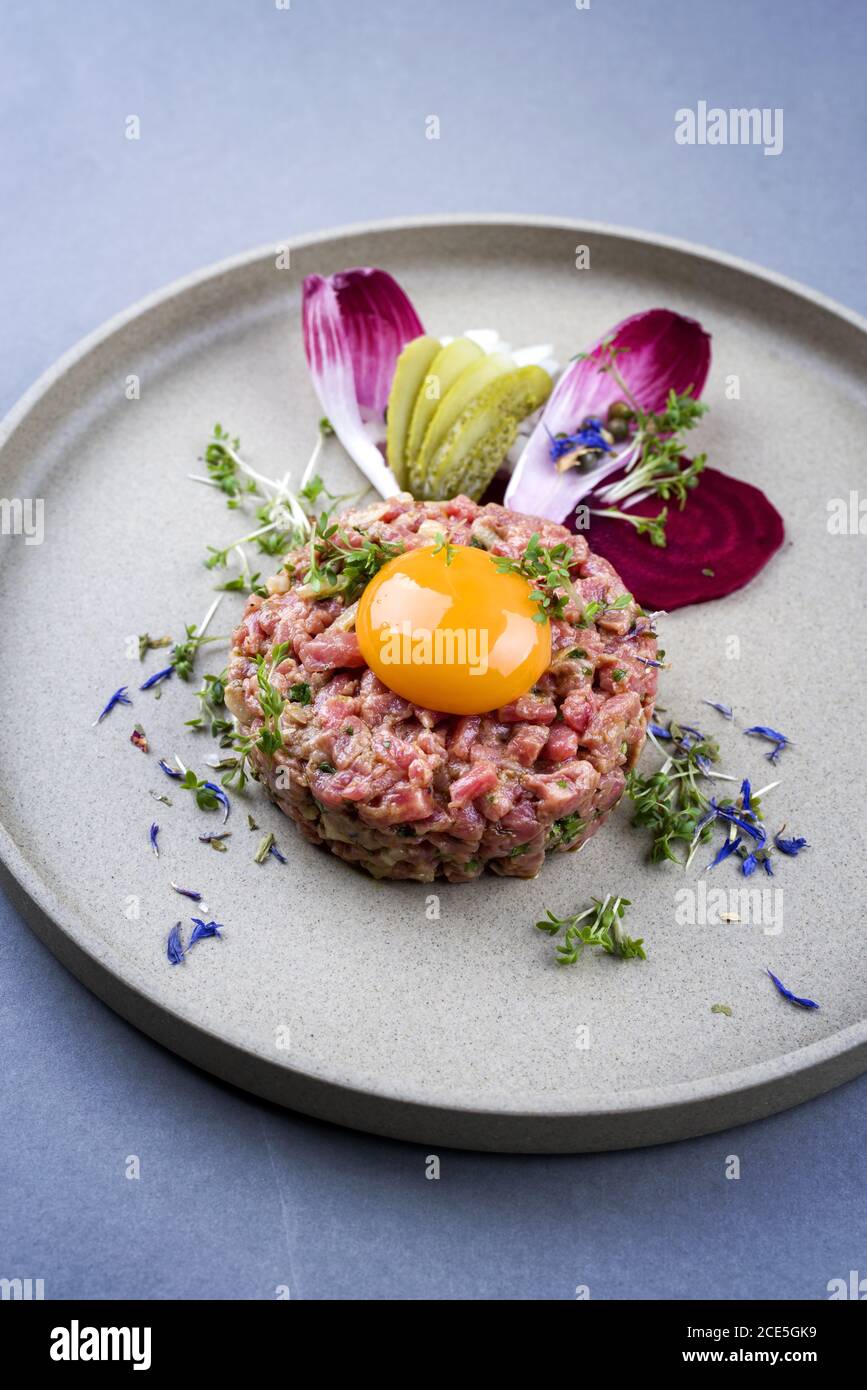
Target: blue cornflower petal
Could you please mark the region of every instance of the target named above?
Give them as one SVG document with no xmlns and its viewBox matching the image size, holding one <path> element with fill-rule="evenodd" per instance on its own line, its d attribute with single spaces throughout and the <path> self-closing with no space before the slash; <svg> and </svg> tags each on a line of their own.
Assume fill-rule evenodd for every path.
<svg viewBox="0 0 867 1390">
<path fill-rule="evenodd" d="M 726 719 L 731 720 L 734 718 L 732 709 L 724 704 L 705 699 L 702 702 L 720 712 Z"/>
<path fill-rule="evenodd" d="M 767 973 L 780 994 L 789 1001 L 804 1008 L 813 1009 L 819 1008 L 819 1004 L 811 999 L 797 996 L 786 987 L 777 976 L 767 969 Z"/>
<path fill-rule="evenodd" d="M 140 691 L 145 691 L 162 681 L 172 676 L 175 668 L 173 666 L 169 666 L 151 676 L 139 687 Z"/>
<path fill-rule="evenodd" d="M 810 847 L 806 839 L 799 837 L 785 839 L 779 834 L 774 837 L 774 842 L 777 848 L 783 853 L 792 857 L 797 856 L 804 849 Z"/>
<path fill-rule="evenodd" d="M 726 840 L 709 866 L 711 869 L 716 866 L 740 848 L 742 841 L 739 836 L 732 840 Z"/>
<path fill-rule="evenodd" d="M 743 779 L 741 786 L 741 793 L 742 807 L 745 813 L 752 813 L 751 798 L 751 785 L 749 779 Z"/>
<path fill-rule="evenodd" d="M 687 750 L 691 749 L 694 745 L 705 741 L 706 737 L 701 731 L 692 726 L 684 725 L 678 725 L 682 736 L 680 742 L 683 748 Z"/>
<path fill-rule="evenodd" d="M 648 726 L 649 731 L 658 739 L 667 740 L 671 740 L 673 736 L 670 731 L 655 723 L 651 722 Z"/>
<path fill-rule="evenodd" d="M 220 804 L 224 806 L 225 812 L 223 819 L 224 825 L 228 818 L 230 811 L 230 804 L 229 799 L 222 787 L 210 781 L 206 781 L 202 784 L 212 792 Z"/>
<path fill-rule="evenodd" d="M 223 926 L 215 921 L 205 922 L 201 919 L 192 917 L 191 920 L 194 925 L 194 929 L 191 935 L 189 943 L 188 950 L 200 940 L 212 937 L 219 937 Z"/>
<path fill-rule="evenodd" d="M 791 740 L 783 734 L 767 726 L 753 726 L 743 731 L 748 735 L 756 735 L 774 742 L 776 747 L 765 756 L 773 763 L 777 762 L 780 754 L 786 747 L 791 745 Z"/>
<path fill-rule="evenodd" d="M 199 903 L 202 899 L 202 894 L 194 890 L 185 889 L 176 884 L 172 880 L 171 886 L 175 892 L 188 898 L 193 901 Z"/>
<path fill-rule="evenodd" d="M 736 825 L 755 839 L 760 847 L 764 845 L 767 839 L 767 835 L 762 825 L 752 824 L 729 807 L 720 807 L 713 803 L 720 817 Z"/>
<path fill-rule="evenodd" d="M 96 726 L 117 704 L 131 706 L 132 702 L 127 696 L 128 686 L 123 686 L 114 692 L 95 721 L 92 727 Z"/>
<path fill-rule="evenodd" d="M 159 857 L 159 850 L 157 841 L 160 828 L 158 824 L 155 822 L 151 824 L 149 836 L 153 851 L 156 857 Z"/>
<path fill-rule="evenodd" d="M 742 872 L 744 876 L 749 876 L 754 872 L 758 865 L 758 860 L 754 851 L 743 858 L 742 867 Z"/>
<path fill-rule="evenodd" d="M 286 857 L 276 845 L 272 844 L 269 848 L 269 853 L 273 855 L 279 862 L 286 864 L 288 861 Z"/>
<path fill-rule="evenodd" d="M 174 779 L 181 779 L 182 775 L 180 771 L 174 769 L 163 759 L 158 759 L 158 765 L 167 776 Z"/>
<path fill-rule="evenodd" d="M 556 461 L 579 446 L 596 449 L 606 453 L 612 452 L 612 447 L 603 437 L 600 431 L 603 427 L 601 421 L 595 419 L 594 422 L 580 429 L 573 434 L 560 437 L 555 437 L 548 431 L 550 442 L 549 454 L 552 459 Z"/>
<path fill-rule="evenodd" d="M 770 858 L 766 855 L 762 861 L 763 868 L 768 876 L 774 876 L 774 872 Z"/>
<path fill-rule="evenodd" d="M 171 930 L 168 937 L 166 950 L 168 959 L 171 964 L 175 965 L 181 962 L 185 953 L 181 938 L 181 924 L 179 921 Z"/>
<path fill-rule="evenodd" d="M 710 777 L 712 773 L 713 766 L 709 758 L 702 755 L 696 755 L 695 760 L 696 764 L 704 775 Z"/>
<path fill-rule="evenodd" d="M 712 799 L 709 808 L 702 818 L 697 823 L 695 829 L 696 836 L 710 823 L 716 820 L 720 812 Z"/>
</svg>

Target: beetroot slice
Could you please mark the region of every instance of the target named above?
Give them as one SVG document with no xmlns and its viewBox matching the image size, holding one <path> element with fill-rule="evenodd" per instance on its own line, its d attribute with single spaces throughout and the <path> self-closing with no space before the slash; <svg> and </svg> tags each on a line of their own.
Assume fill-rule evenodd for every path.
<svg viewBox="0 0 867 1390">
<path fill-rule="evenodd" d="M 631 525 L 622 521 L 593 516 L 587 536 L 591 549 L 608 559 L 639 603 L 646 608 L 669 610 L 726 596 L 750 582 L 784 542 L 783 519 L 761 490 L 712 468 L 706 468 L 682 511 L 669 503 L 665 548 L 653 546 L 647 536 L 639 536 Z M 656 516 L 664 504 L 654 496 L 630 509 L 632 515 Z"/>
</svg>

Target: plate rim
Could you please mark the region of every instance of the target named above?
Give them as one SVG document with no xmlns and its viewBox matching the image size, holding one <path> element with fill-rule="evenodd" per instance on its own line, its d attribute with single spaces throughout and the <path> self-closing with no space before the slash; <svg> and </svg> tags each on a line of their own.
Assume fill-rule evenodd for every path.
<svg viewBox="0 0 867 1390">
<path fill-rule="evenodd" d="M 625 1119 L 632 1114 L 654 1115 L 686 1106 L 699 1107 L 720 1098 L 766 1089 L 788 1078 L 812 1073 L 867 1046 L 867 1018 L 819 1040 L 744 1067 L 689 1080 L 583 1097 L 558 1104 L 548 1097 L 539 1110 L 503 1108 L 502 1100 L 487 1105 L 459 1103 L 404 1085 L 403 1094 L 372 1082 L 361 1086 L 307 1064 L 302 1068 L 276 1062 L 263 1051 L 226 1038 L 189 1015 L 183 1005 L 168 1006 L 117 970 L 114 947 L 98 953 L 71 920 L 54 891 L 30 865 L 4 822 L 0 819 L 0 861 L 25 899 L 87 960 L 91 968 L 117 982 L 122 994 L 130 992 L 140 1003 L 279 1078 L 295 1078 L 335 1088 L 358 1099 L 424 1109 L 426 1113 L 494 1117 L 505 1124 L 539 1120 Z M 209 281 L 272 258 L 278 250 L 306 249 L 330 241 L 387 232 L 434 230 L 462 227 L 514 227 L 521 230 L 559 230 L 633 241 L 636 245 L 668 250 L 753 277 L 825 312 L 867 336 L 867 317 L 794 279 L 737 256 L 679 238 L 603 222 L 538 214 L 456 212 L 436 215 L 423 214 L 343 224 L 270 242 L 219 260 L 176 279 L 108 318 L 57 358 L 15 402 L 0 422 L 0 451 L 50 390 L 78 363 L 131 322 Z M 25 909 L 25 920 L 57 956 L 51 930 L 38 930 Z M 125 1018 L 131 1015 L 97 988 L 95 992 Z M 138 1020 L 134 1025 L 157 1037 Z M 81 972 L 63 960 L 79 979 Z"/>
</svg>

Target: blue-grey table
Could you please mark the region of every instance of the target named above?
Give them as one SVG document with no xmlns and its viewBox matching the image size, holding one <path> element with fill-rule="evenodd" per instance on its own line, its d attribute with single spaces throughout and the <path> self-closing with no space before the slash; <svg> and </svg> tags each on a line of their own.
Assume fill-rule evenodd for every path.
<svg viewBox="0 0 867 1390">
<path fill-rule="evenodd" d="M 865 25 L 861 0 L 589 0 L 391 0 L 183 0 L 4 0 L 0 14 L 0 405 L 4 410 L 57 355 L 115 311 L 184 273 L 247 247 L 339 223 L 430 211 L 529 211 L 605 220 L 692 239 L 758 261 L 863 311 Z M 46 1297 L 273 1298 L 279 1287 L 300 1298 L 572 1298 L 581 1284 L 596 1298 L 824 1298 L 829 1279 L 867 1268 L 864 1137 L 867 1077 L 775 1119 L 676 1146 L 593 1156 L 523 1158 L 443 1152 L 439 1181 L 426 1179 L 425 1149 L 360 1135 L 280 1111 L 210 1079 L 131 1029 L 64 972 L 6 901 L 0 901 L 0 1033 L 3 1055 L 0 1113 L 0 1276 L 44 1278 Z M 775 158 L 754 147 L 683 147 L 674 142 L 675 110 L 697 104 L 783 109 L 784 151 Z M 127 116 L 139 116 L 141 140 L 125 139 Z M 440 140 L 424 138 L 429 115 L 440 117 Z M 725 1177 L 729 1155 L 739 1156 L 740 1178 Z M 140 1159 L 140 1179 L 126 1177 L 129 1155 Z"/>
</svg>

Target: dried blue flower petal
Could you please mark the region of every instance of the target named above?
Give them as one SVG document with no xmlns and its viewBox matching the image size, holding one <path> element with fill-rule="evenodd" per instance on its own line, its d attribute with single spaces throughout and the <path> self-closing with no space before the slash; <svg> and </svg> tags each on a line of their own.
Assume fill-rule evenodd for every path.
<svg viewBox="0 0 867 1390">
<path fill-rule="evenodd" d="M 700 755 L 696 754 L 694 761 L 704 775 L 708 777 L 712 776 L 713 766 L 711 760 L 704 755 Z"/>
<path fill-rule="evenodd" d="M 780 833 L 774 837 L 774 842 L 777 848 L 783 853 L 794 858 L 804 849 L 810 847 L 805 838 L 799 837 L 784 839 Z"/>
<path fill-rule="evenodd" d="M 749 780 L 745 778 L 742 782 L 741 787 L 741 795 L 742 807 L 745 813 L 752 814 L 751 795 L 751 784 Z"/>
<path fill-rule="evenodd" d="M 661 669 L 667 669 L 666 664 L 658 660 L 647 658 L 640 656 L 636 656 L 632 658 L 637 660 L 643 664 Z"/>
<path fill-rule="evenodd" d="M 123 686 L 114 692 L 91 727 L 95 727 L 117 704 L 131 706 L 133 702 L 127 697 L 128 686 Z"/>
<path fill-rule="evenodd" d="M 702 702 L 720 712 L 726 719 L 731 720 L 734 718 L 732 709 L 724 704 L 712 701 L 705 698 Z"/>
<path fill-rule="evenodd" d="M 160 828 L 158 824 L 154 822 L 151 825 L 149 835 L 153 851 L 156 857 L 159 857 L 159 850 L 157 840 Z"/>
<path fill-rule="evenodd" d="M 163 759 L 158 759 L 158 765 L 167 776 L 177 780 L 181 779 L 182 775 L 181 772 L 173 768 Z"/>
<path fill-rule="evenodd" d="M 230 812 L 230 804 L 229 799 L 222 787 L 210 781 L 205 781 L 201 784 L 213 793 L 219 803 L 224 806 L 225 812 L 223 819 L 223 823 L 225 824 Z"/>
<path fill-rule="evenodd" d="M 679 725 L 680 732 L 684 736 L 679 740 L 687 750 L 696 743 L 701 743 L 707 741 L 705 735 L 694 727 L 686 725 Z"/>
<path fill-rule="evenodd" d="M 751 852 L 743 859 L 742 866 L 742 872 L 744 876 L 749 876 L 754 872 L 758 865 L 758 860 L 755 852 Z"/>
<path fill-rule="evenodd" d="M 232 832 L 220 832 L 218 833 L 208 833 L 199 835 L 198 838 L 200 842 L 210 843 L 222 841 L 231 836 Z"/>
<path fill-rule="evenodd" d="M 201 901 L 203 895 L 195 890 L 191 890 L 181 887 L 172 881 L 171 886 L 175 892 L 188 898 L 197 903 Z"/>
<path fill-rule="evenodd" d="M 671 740 L 673 736 L 669 730 L 655 723 L 652 722 L 648 724 L 648 729 L 656 738 L 664 740 Z"/>
<path fill-rule="evenodd" d="M 175 965 L 181 963 L 185 953 L 181 938 L 181 924 L 179 921 L 171 930 L 167 939 L 167 946 L 166 950 L 168 959 L 171 964 Z"/>
<path fill-rule="evenodd" d="M 762 737 L 775 743 L 774 749 L 765 755 L 772 763 L 776 763 L 781 753 L 786 747 L 791 746 L 791 740 L 783 734 L 767 726 L 753 726 L 743 731 L 748 735 L 754 735 Z"/>
<path fill-rule="evenodd" d="M 286 857 L 278 847 L 273 843 L 269 848 L 269 853 L 275 857 L 281 863 L 286 864 L 288 861 Z"/>
<path fill-rule="evenodd" d="M 201 919 L 192 917 L 191 920 L 194 924 L 194 928 L 189 941 L 188 950 L 200 940 L 212 937 L 219 937 L 223 926 L 215 921 L 205 922 Z"/>
<path fill-rule="evenodd" d="M 172 665 L 150 676 L 139 688 L 141 692 L 147 690 L 173 675 L 175 669 Z"/>
<path fill-rule="evenodd" d="M 745 817 L 740 815 L 730 807 L 720 806 L 713 800 L 712 805 L 720 818 L 738 826 L 741 830 L 746 832 L 758 842 L 759 847 L 763 846 L 767 839 L 767 833 L 762 826 L 748 821 Z"/>
<path fill-rule="evenodd" d="M 767 969 L 767 974 L 773 982 L 779 993 L 785 998 L 798 1006 L 810 1009 L 817 1009 L 820 1007 L 818 1003 L 810 999 L 797 996 L 786 987 L 777 976 Z"/>
<path fill-rule="evenodd" d="M 765 855 L 762 860 L 762 865 L 767 876 L 774 876 L 774 871 L 769 857 Z"/>
<path fill-rule="evenodd" d="M 743 842 L 739 836 L 731 840 L 727 839 L 720 849 L 712 862 L 708 867 L 712 869 L 722 862 L 732 854 L 738 851 Z"/>
<path fill-rule="evenodd" d="M 577 447 L 583 447 L 607 453 L 612 452 L 612 447 L 601 433 L 603 426 L 601 420 L 594 419 L 573 434 L 556 437 L 548 430 L 550 443 L 549 452 L 551 459 L 556 461 Z"/>
</svg>

